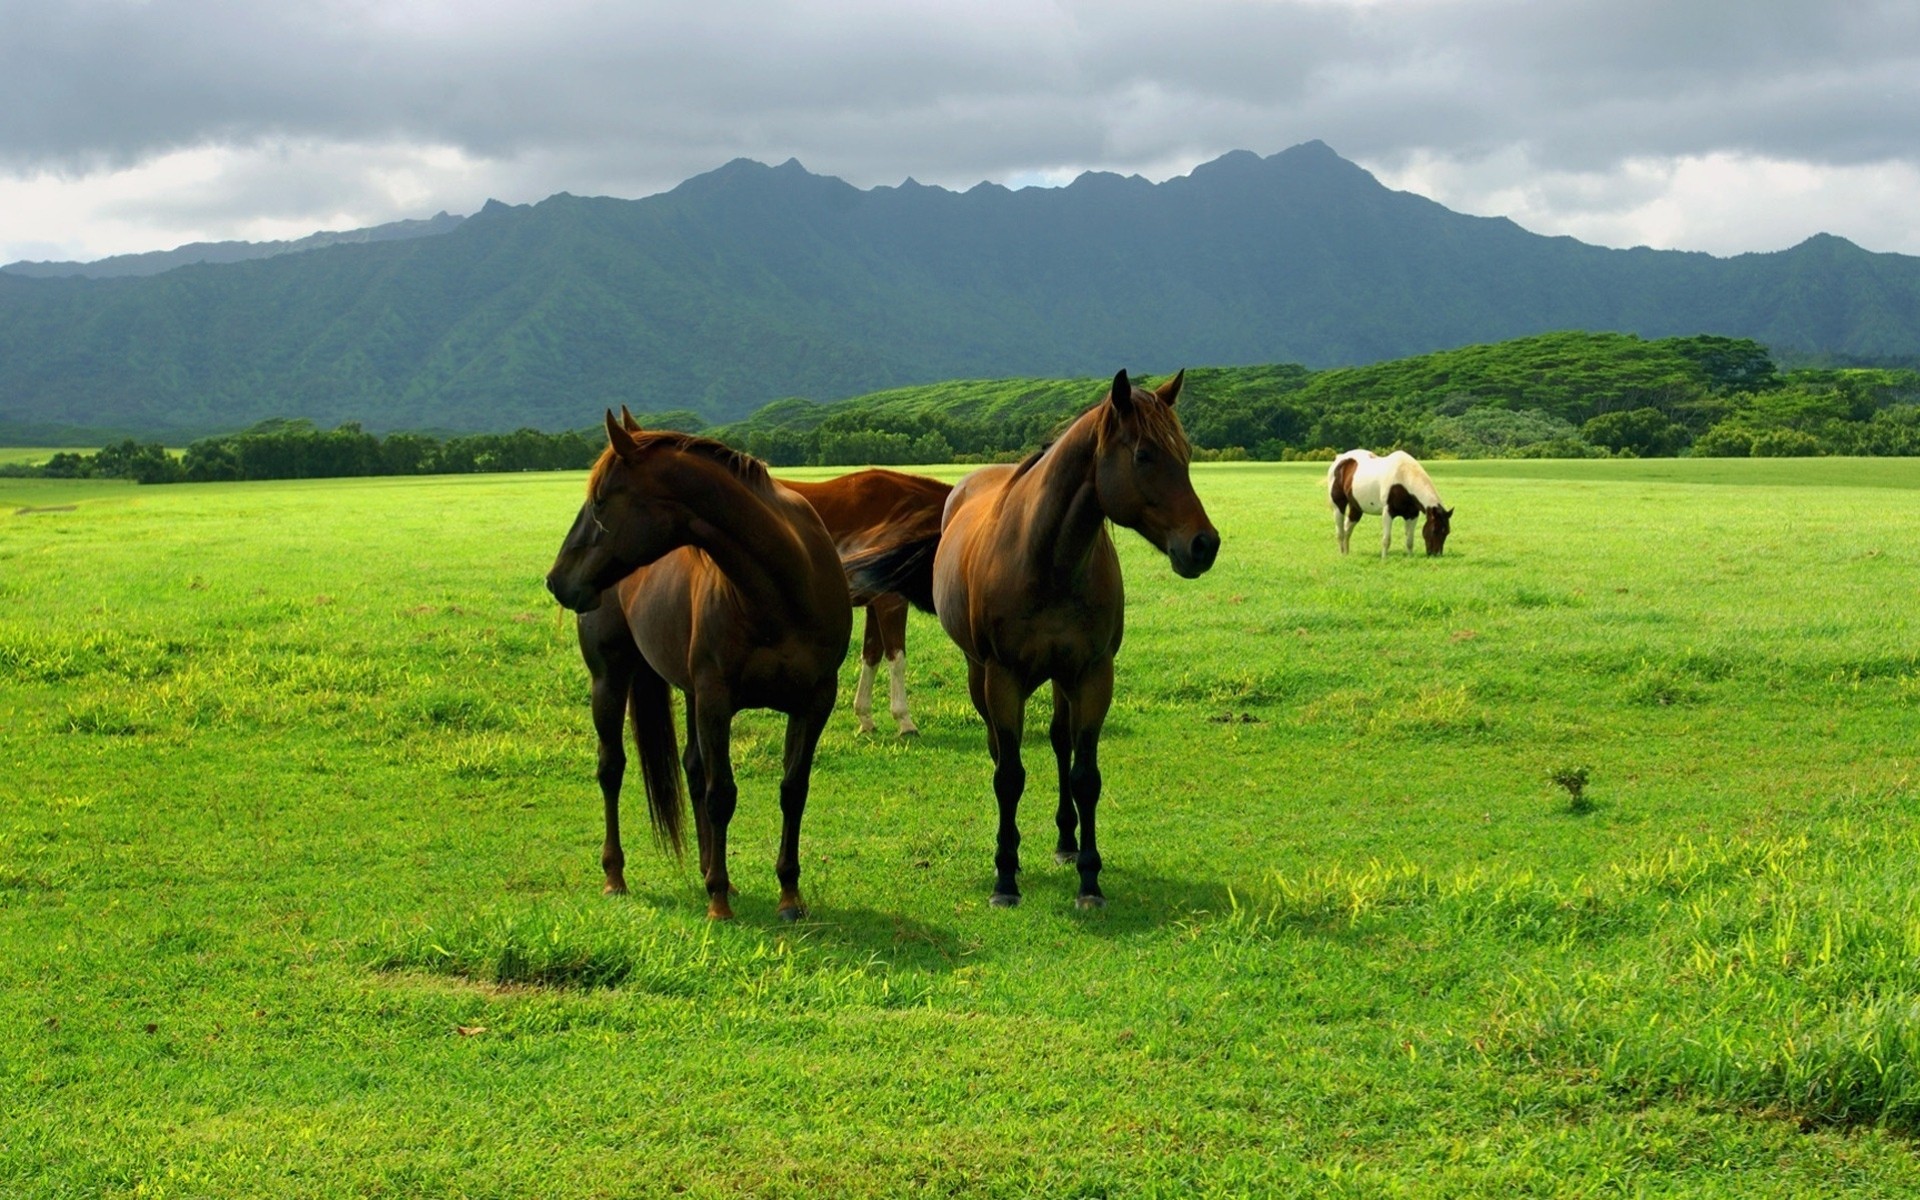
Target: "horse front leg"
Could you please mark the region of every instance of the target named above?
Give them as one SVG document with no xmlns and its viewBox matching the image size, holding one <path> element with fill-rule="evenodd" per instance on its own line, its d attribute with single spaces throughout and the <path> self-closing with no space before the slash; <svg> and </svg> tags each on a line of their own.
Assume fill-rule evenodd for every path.
<svg viewBox="0 0 1920 1200">
<path fill-rule="evenodd" d="M 603 797 L 604 835 L 601 857 L 606 894 L 625 894 L 624 857 L 619 828 L 619 804 L 627 759 L 624 742 L 624 729 L 633 681 L 641 659 L 613 590 L 608 591 L 601 607 L 580 617 L 576 625 L 581 652 L 590 674 L 590 705 L 598 746 L 596 778 Z"/>
<path fill-rule="evenodd" d="M 709 898 L 708 917 L 722 920 L 734 917 L 729 900 L 732 891 L 727 870 L 727 830 L 737 804 L 737 790 L 730 758 L 730 729 L 733 713 L 730 701 L 723 696 L 703 691 L 697 705 L 697 733 L 701 766 L 705 774 L 705 835 L 701 840 L 702 870 Z"/>
<path fill-rule="evenodd" d="M 970 663 L 970 689 L 988 729 L 989 750 L 995 764 L 993 783 L 999 818 L 995 858 L 996 880 L 989 904 L 1007 908 L 1018 904 L 1021 898 L 1017 878 L 1020 869 L 1017 809 L 1024 788 L 1025 774 L 1020 755 L 1026 697 L 1013 674 L 995 663 Z"/>
<path fill-rule="evenodd" d="M 1077 861 L 1079 852 L 1076 837 L 1077 818 L 1070 788 L 1070 774 L 1073 743 L 1070 719 L 1070 703 L 1060 683 L 1056 681 L 1053 687 L 1053 713 L 1049 728 L 1049 739 L 1055 756 L 1058 776 L 1058 803 L 1056 813 L 1057 836 L 1055 863 L 1064 864 Z"/>
<path fill-rule="evenodd" d="M 1390 511 L 1383 511 L 1382 516 L 1383 534 L 1381 555 L 1384 561 L 1389 555 L 1393 539 L 1393 517 Z"/>
<path fill-rule="evenodd" d="M 604 877 L 603 891 L 608 894 L 625 894 L 628 890 L 624 875 L 624 858 L 619 825 L 619 806 L 626 762 L 623 734 L 632 675 L 631 669 L 612 664 L 602 664 L 602 671 L 594 674 L 591 687 L 591 710 L 598 743 L 597 780 L 603 797 L 604 833 L 601 861 Z"/>
<path fill-rule="evenodd" d="M 694 817 L 699 871 L 704 882 L 711 863 L 710 825 L 706 799 L 706 775 L 700 753 L 696 699 L 690 691 L 685 697 L 686 713 L 686 731 L 682 762 L 688 792 Z"/>
<path fill-rule="evenodd" d="M 883 656 L 884 644 L 877 604 L 870 603 L 866 608 L 860 672 L 853 702 L 853 709 L 861 733 L 875 733 L 876 728 L 872 718 L 872 693 L 878 664 Z"/>
<path fill-rule="evenodd" d="M 1080 827 L 1080 848 L 1076 860 L 1081 886 L 1076 902 L 1082 908 L 1104 907 L 1106 901 L 1097 881 L 1103 863 L 1097 846 L 1096 815 L 1103 780 L 1098 765 L 1098 740 L 1111 702 L 1114 678 L 1113 661 L 1109 657 L 1094 665 L 1065 697 L 1069 703 L 1073 760 L 1068 782 Z"/>
<path fill-rule="evenodd" d="M 810 775 L 817 745 L 833 706 L 833 691 L 830 685 L 809 709 L 790 715 L 786 732 L 783 775 L 780 787 L 782 831 L 775 867 L 781 891 L 776 915 L 783 921 L 796 921 L 806 913 L 799 889 L 800 867 L 799 848 L 800 831 L 810 784 Z"/>
</svg>

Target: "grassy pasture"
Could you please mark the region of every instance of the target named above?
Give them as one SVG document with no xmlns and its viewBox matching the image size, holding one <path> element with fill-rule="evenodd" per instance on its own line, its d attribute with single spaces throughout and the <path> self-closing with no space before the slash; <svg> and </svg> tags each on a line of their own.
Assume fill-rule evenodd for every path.
<svg viewBox="0 0 1920 1200">
<path fill-rule="evenodd" d="M 1103 759 L 1106 911 L 1073 909 L 1074 873 L 1050 864 L 1052 789 L 1043 700 L 1029 708 L 1026 903 L 989 910 L 993 817 L 984 744 L 954 649 L 916 614 L 908 654 L 918 741 L 856 736 L 845 704 L 822 743 L 803 847 L 811 920 L 783 928 L 772 917 L 780 725 L 762 713 L 738 722 L 737 923 L 710 926 L 692 869 L 652 855 L 630 798 L 628 899 L 599 896 L 599 813 L 582 667 L 540 579 L 579 499 L 579 476 L 493 476 L 164 487 L 0 478 L 0 1192 L 9 1196 L 644 1195 L 1889 1195 L 1920 1187 L 1920 783 L 1919 548 L 1898 513 L 1920 486 L 1910 462 L 1436 463 L 1457 528 L 1447 557 L 1379 560 L 1373 520 L 1340 559 L 1314 465 L 1212 464 L 1195 472 L 1226 545 L 1213 573 L 1185 583 L 1132 534 L 1120 534 L 1132 605 Z M 1584 815 L 1548 776 L 1579 765 L 1589 772 Z"/>
<path fill-rule="evenodd" d="M 38 465 L 44 463 L 55 454 L 63 451 L 55 448 L 0 446 L 0 465 L 18 464 L 29 465 Z M 74 452 L 81 453 L 93 453 L 98 447 L 90 447 Z"/>
</svg>

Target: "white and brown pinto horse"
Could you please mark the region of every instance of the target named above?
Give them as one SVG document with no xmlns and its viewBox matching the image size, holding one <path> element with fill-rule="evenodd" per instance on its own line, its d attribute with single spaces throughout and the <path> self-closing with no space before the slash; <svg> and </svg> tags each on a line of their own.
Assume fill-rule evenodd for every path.
<svg viewBox="0 0 1920 1200">
<path fill-rule="evenodd" d="M 1391 547 L 1393 519 L 1400 518 L 1404 521 L 1408 554 L 1412 555 L 1415 518 L 1425 515 L 1421 531 L 1428 555 L 1441 555 L 1448 534 L 1453 510 L 1443 506 L 1433 482 L 1417 461 L 1402 450 L 1380 457 L 1365 449 L 1353 449 L 1335 458 L 1327 474 L 1329 500 L 1336 512 L 1336 528 L 1340 551 L 1347 554 L 1351 532 L 1365 513 L 1380 515 L 1383 523 L 1382 558 L 1386 557 Z"/>
</svg>

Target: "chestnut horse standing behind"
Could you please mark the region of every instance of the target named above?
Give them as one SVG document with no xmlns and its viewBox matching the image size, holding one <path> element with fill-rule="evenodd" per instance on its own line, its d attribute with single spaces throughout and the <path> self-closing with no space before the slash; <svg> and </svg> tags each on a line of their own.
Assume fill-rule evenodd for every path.
<svg viewBox="0 0 1920 1200">
<path fill-rule="evenodd" d="M 685 694 L 687 711 L 686 777 L 693 795 L 700 860 L 713 918 L 731 918 L 726 833 L 738 799 L 728 746 L 733 715 L 743 708 L 768 708 L 788 714 L 780 798 L 782 829 L 775 868 L 780 887 L 778 914 L 789 921 L 801 916 L 799 836 L 816 745 L 834 704 L 838 670 L 848 647 L 851 619 L 846 580 L 833 542 L 811 505 L 773 480 L 759 461 L 706 438 L 676 433 L 631 431 L 606 413 L 608 444 L 589 476 L 588 497 L 561 548 L 546 584 L 561 604 L 577 613 L 580 646 L 590 672 L 605 820 L 602 860 L 606 892 L 626 892 L 617 807 L 625 766 L 621 723 L 630 712 L 655 833 L 677 854 L 681 846 L 682 806 L 669 685 Z"/>
<path fill-rule="evenodd" d="M 825 482 L 779 481 L 806 499 L 815 509 L 845 559 L 886 544 L 938 534 L 942 511 L 953 485 L 926 477 L 878 468 L 858 471 Z M 872 692 L 878 665 L 884 658 L 890 666 L 890 711 L 902 736 L 919 734 L 909 715 L 905 685 L 905 642 L 908 602 L 899 592 L 886 592 L 864 600 L 866 615 L 861 670 L 852 708 L 863 733 L 873 733 Z"/>
<path fill-rule="evenodd" d="M 1404 522 L 1408 554 L 1412 555 L 1415 517 L 1426 515 L 1421 530 L 1428 556 L 1440 555 L 1449 534 L 1452 509 L 1444 508 L 1433 482 L 1417 461 L 1402 450 L 1382 457 L 1362 448 L 1339 455 L 1330 465 L 1327 477 L 1329 499 L 1336 512 L 1336 531 L 1341 554 L 1348 554 L 1350 534 L 1364 513 L 1380 514 L 1383 524 L 1382 557 L 1386 558 L 1391 547 L 1393 519 L 1400 518 Z"/>
<path fill-rule="evenodd" d="M 1115 655 L 1122 641 L 1124 596 L 1119 561 L 1106 527 L 1108 521 L 1136 530 L 1168 556 L 1177 575 L 1193 579 L 1213 565 L 1221 541 L 1190 484 L 1188 443 L 1174 410 L 1184 373 L 1153 391 L 1133 387 L 1124 369 L 1115 376 L 1109 395 L 1073 422 L 1056 441 L 1019 464 L 985 467 L 962 478 L 949 499 L 934 559 L 934 601 L 939 620 L 967 657 L 971 698 L 987 726 L 999 820 L 993 905 L 1018 904 L 1019 841 L 1016 814 L 1026 778 L 1020 754 L 1026 700 L 1043 683 L 1052 682 L 1054 708 L 1049 732 L 1059 776 L 1056 861 L 1077 863 L 1080 907 L 1102 906 L 1095 815 L 1102 782 L 1097 760 L 1098 738 L 1112 698 Z M 856 587 L 867 570 L 884 580 L 883 561 L 855 567 Z"/>
</svg>

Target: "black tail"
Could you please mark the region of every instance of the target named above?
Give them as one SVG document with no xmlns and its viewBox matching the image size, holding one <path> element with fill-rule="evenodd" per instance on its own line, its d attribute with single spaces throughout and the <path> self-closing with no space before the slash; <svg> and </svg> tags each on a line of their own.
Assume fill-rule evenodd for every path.
<svg viewBox="0 0 1920 1200">
<path fill-rule="evenodd" d="M 934 612 L 933 589 L 933 564 L 940 536 L 936 533 L 854 553 L 842 559 L 854 605 L 865 605 L 878 595 L 898 593 L 924 612 Z"/>
<path fill-rule="evenodd" d="M 629 717 L 639 754 L 651 822 L 657 840 L 677 858 L 683 854 L 683 804 L 682 769 L 674 727 L 670 685 L 642 659 L 629 686 Z"/>
</svg>

